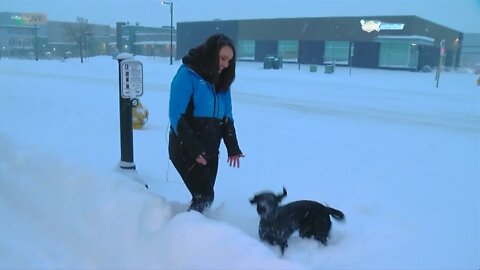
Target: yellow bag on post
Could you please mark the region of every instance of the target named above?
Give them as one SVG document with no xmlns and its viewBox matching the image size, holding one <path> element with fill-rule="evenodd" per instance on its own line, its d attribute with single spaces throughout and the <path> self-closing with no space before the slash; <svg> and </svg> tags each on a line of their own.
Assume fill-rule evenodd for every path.
<svg viewBox="0 0 480 270">
<path fill-rule="evenodd" d="M 136 129 L 142 129 L 145 124 L 148 120 L 149 113 L 147 108 L 145 108 L 139 100 L 137 106 L 132 108 L 132 116 L 133 128 Z"/>
</svg>

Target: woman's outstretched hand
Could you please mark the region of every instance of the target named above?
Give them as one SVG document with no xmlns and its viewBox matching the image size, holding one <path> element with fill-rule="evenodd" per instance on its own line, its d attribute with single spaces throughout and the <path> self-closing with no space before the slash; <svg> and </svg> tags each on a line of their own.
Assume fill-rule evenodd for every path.
<svg viewBox="0 0 480 270">
<path fill-rule="evenodd" d="M 239 168 L 240 166 L 240 158 L 245 156 L 244 154 L 240 154 L 238 155 L 230 156 L 228 157 L 227 162 L 228 162 L 230 167 L 235 167 Z"/>
</svg>

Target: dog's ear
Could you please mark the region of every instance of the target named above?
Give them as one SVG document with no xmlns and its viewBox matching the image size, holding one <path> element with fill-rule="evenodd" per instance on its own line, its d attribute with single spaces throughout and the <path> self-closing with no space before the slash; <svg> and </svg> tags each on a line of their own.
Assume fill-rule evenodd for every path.
<svg viewBox="0 0 480 270">
<path fill-rule="evenodd" d="M 283 193 L 276 196 L 277 202 L 278 203 L 280 203 L 285 196 L 287 195 L 287 192 L 284 186 L 283 189 Z"/>
</svg>

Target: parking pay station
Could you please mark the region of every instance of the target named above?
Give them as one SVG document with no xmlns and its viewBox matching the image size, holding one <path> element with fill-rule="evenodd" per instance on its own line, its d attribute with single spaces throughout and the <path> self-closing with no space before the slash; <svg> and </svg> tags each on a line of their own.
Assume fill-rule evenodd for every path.
<svg viewBox="0 0 480 270">
<path fill-rule="evenodd" d="M 143 96 L 143 66 L 140 61 L 133 59 L 133 55 L 128 53 L 120 53 L 117 57 L 119 65 L 119 93 L 120 100 L 119 104 L 120 112 L 121 158 L 120 167 L 124 169 L 131 169 L 135 170 L 135 165 L 133 157 L 133 137 L 132 114 L 132 107 L 136 107 L 139 102 L 138 97 Z"/>
</svg>

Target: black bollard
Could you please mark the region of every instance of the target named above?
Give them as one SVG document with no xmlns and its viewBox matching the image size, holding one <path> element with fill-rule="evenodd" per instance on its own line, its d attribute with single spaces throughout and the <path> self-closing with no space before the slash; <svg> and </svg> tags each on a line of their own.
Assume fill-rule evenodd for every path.
<svg viewBox="0 0 480 270">
<path fill-rule="evenodd" d="M 122 90 L 123 85 L 122 78 L 122 62 L 123 60 L 131 58 L 130 54 L 121 53 L 117 57 L 119 68 L 119 98 L 120 120 L 120 130 L 121 152 L 121 158 L 120 167 L 124 169 L 130 169 L 135 170 L 136 168 L 134 161 L 133 150 L 133 137 L 132 114 L 132 100 L 130 98 L 126 98 L 122 97 Z"/>
</svg>

